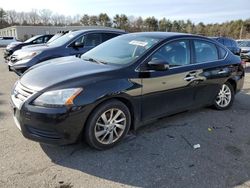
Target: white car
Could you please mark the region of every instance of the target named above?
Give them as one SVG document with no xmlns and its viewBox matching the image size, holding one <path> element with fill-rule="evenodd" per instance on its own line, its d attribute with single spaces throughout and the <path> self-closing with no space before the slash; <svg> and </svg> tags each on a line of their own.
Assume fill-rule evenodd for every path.
<svg viewBox="0 0 250 188">
<path fill-rule="evenodd" d="M 17 42 L 16 38 L 14 37 L 0 37 L 0 46 L 6 46 L 13 42 Z"/>
</svg>

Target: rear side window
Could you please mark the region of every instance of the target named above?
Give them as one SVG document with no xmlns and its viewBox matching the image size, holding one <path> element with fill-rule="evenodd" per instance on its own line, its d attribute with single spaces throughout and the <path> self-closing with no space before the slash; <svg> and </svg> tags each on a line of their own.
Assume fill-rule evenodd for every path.
<svg viewBox="0 0 250 188">
<path fill-rule="evenodd" d="M 218 47 L 219 51 L 219 57 L 220 59 L 224 59 L 227 53 L 227 52 L 224 48 L 220 47 Z"/>
<path fill-rule="evenodd" d="M 205 41 L 201 41 L 195 40 L 194 43 L 195 51 L 196 63 L 200 63 L 207 62 L 215 61 L 219 59 L 218 52 L 215 44 Z"/>
<path fill-rule="evenodd" d="M 120 35 L 121 34 L 113 33 L 103 33 L 102 36 L 102 41 L 104 42 L 110 39 Z"/>
</svg>

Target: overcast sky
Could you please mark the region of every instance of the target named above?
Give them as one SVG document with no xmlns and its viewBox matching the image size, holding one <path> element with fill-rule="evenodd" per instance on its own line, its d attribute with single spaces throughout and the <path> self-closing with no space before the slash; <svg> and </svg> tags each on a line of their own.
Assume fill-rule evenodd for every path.
<svg viewBox="0 0 250 188">
<path fill-rule="evenodd" d="M 190 19 L 196 23 L 201 22 L 209 23 L 222 22 L 230 20 L 250 18 L 250 0 L 136 0 L 66 0 L 57 0 L 59 1 L 51 0 L 1 0 L 0 6 L 5 10 L 9 10 L 13 9 L 17 11 L 29 11 L 33 9 L 50 9 L 55 13 L 67 15 L 85 14 L 96 15 L 103 12 L 111 16 L 122 13 L 128 16 L 141 16 L 144 18 L 150 16 L 154 16 L 159 19 L 165 17 L 172 20 L 177 19 Z"/>
</svg>

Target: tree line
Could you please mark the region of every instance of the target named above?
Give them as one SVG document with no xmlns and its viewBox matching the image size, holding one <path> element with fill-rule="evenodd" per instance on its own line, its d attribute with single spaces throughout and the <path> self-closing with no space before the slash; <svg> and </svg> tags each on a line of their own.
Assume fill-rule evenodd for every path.
<svg viewBox="0 0 250 188">
<path fill-rule="evenodd" d="M 109 15 L 105 13 L 101 13 L 98 15 L 90 15 L 86 14 L 82 15 L 69 16 L 54 14 L 51 10 L 45 9 L 40 10 L 34 9 L 29 12 L 18 12 L 14 10 L 5 10 L 0 7 L 0 29 L 10 26 L 17 25 L 51 26 L 101 26 L 112 27 L 116 28 L 123 29 L 129 32 L 152 31 L 158 31 L 179 32 L 197 34 L 208 36 L 222 36 L 231 37 L 236 39 L 241 38 L 250 38 L 250 18 L 245 20 L 238 20 L 228 21 L 223 23 L 205 24 L 202 22 L 196 24 L 190 20 L 170 20 L 166 18 L 158 19 L 153 16 L 145 18 L 140 17 L 128 16 L 124 14 L 117 14 L 113 17 L 107 16 Z"/>
</svg>

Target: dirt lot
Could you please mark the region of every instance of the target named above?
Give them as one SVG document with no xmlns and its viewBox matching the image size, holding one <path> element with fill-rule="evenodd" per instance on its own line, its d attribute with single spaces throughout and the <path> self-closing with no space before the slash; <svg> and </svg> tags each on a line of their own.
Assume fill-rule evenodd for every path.
<svg viewBox="0 0 250 188">
<path fill-rule="evenodd" d="M 10 91 L 15 81 L 18 77 L 12 73 L 8 72 L 6 64 L 4 65 L 1 50 L 0 61 L 0 181 L 0 187 L 70 187 L 128 187 L 132 186 L 139 187 L 194 187 L 200 188 L 210 187 L 214 188 L 250 186 L 250 66 L 247 70 L 244 90 L 236 96 L 235 103 L 231 109 L 223 112 L 205 108 L 180 114 L 162 119 L 148 125 L 138 130 L 134 136 L 130 136 L 118 146 L 107 151 L 95 151 L 84 145 L 77 144 L 63 147 L 42 145 L 24 138 L 16 127 L 13 121 L 9 103 L 10 97 Z M 200 144 L 200 148 L 195 150 L 191 147 L 195 144 Z"/>
</svg>

